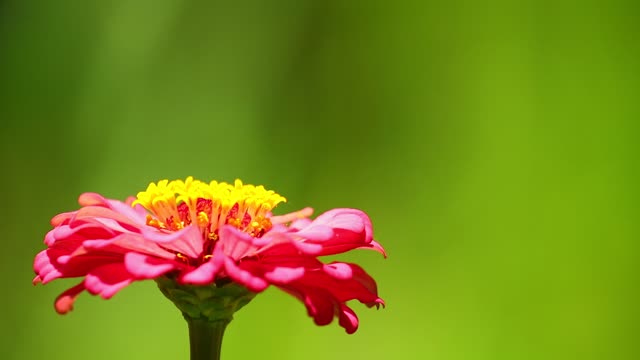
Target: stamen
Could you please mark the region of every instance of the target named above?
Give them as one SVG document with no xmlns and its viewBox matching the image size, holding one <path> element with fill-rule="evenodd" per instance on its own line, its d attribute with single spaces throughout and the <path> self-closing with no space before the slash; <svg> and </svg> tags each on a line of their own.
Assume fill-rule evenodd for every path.
<svg viewBox="0 0 640 360">
<path fill-rule="evenodd" d="M 189 177 L 185 180 L 162 180 L 157 183 L 150 183 L 146 190 L 138 193 L 137 198 L 132 205 L 142 204 L 150 213 L 146 219 L 146 224 L 160 230 L 177 231 L 194 223 L 202 230 L 203 239 L 207 244 L 199 261 L 207 261 L 211 256 L 213 246 L 218 239 L 218 230 L 226 224 L 230 225 L 255 237 L 261 237 L 272 228 L 272 222 L 267 216 L 270 211 L 281 202 L 286 202 L 285 198 L 271 190 L 266 190 L 263 186 L 245 185 L 238 179 L 232 184 L 213 181 L 207 184 Z M 189 264 L 196 261 L 179 253 L 175 256 L 180 261 Z"/>
<path fill-rule="evenodd" d="M 183 254 L 181 253 L 176 253 L 176 256 L 177 260 L 186 264 L 189 264 L 189 258 Z"/>
<path fill-rule="evenodd" d="M 165 229 L 166 227 L 163 223 L 158 220 L 153 218 L 151 215 L 147 215 L 146 218 L 146 224 L 149 226 L 156 227 L 154 228 L 161 229 Z"/>
<path fill-rule="evenodd" d="M 197 216 L 197 224 L 202 227 L 203 227 L 209 224 L 209 218 L 207 214 L 205 212 L 201 211 L 200 211 Z"/>
</svg>

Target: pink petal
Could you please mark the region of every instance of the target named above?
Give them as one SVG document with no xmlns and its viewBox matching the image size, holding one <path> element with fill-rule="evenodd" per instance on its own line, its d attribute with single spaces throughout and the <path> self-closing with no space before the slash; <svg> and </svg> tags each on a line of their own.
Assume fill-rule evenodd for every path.
<svg viewBox="0 0 640 360">
<path fill-rule="evenodd" d="M 223 246 L 225 254 L 235 260 L 238 260 L 247 254 L 248 252 L 257 248 L 253 243 L 254 238 L 248 234 L 239 230 L 232 226 L 226 225 L 219 230 L 220 242 Z"/>
<path fill-rule="evenodd" d="M 124 264 L 128 273 L 139 279 L 153 279 L 177 268 L 177 264 L 172 261 L 149 256 L 144 254 L 134 252 L 130 252 L 125 255 Z"/>
<path fill-rule="evenodd" d="M 126 226 L 131 229 L 141 228 L 141 224 L 130 218 L 122 214 L 108 208 L 101 207 L 95 206 L 90 206 L 88 207 L 84 207 L 78 210 L 73 220 L 74 221 L 87 220 L 91 220 L 95 221 L 99 219 L 108 219 L 116 222 L 122 226 Z"/>
<path fill-rule="evenodd" d="M 55 246 L 41 252 L 36 256 L 34 262 L 34 270 L 38 275 L 43 284 L 45 284 L 55 279 L 65 277 L 74 277 L 83 276 L 93 269 L 102 265 L 119 261 L 119 255 L 105 252 L 84 253 L 77 256 L 71 256 L 67 254 L 74 249 L 66 249 Z"/>
<path fill-rule="evenodd" d="M 306 289 L 311 288 L 318 288 L 326 290 L 339 302 L 346 302 L 354 299 L 370 306 L 383 303 L 377 294 L 377 287 L 375 281 L 362 268 L 357 265 L 349 263 L 334 263 L 327 265 L 334 268 L 328 273 L 326 272 L 327 266 L 323 267 L 320 271 L 306 271 L 304 277 L 290 285 Z M 343 270 L 345 266 L 350 267 L 352 274 L 349 278 L 334 277 L 339 272 L 334 269 L 340 268 L 343 269 L 340 273 L 343 277 L 347 271 Z"/>
<path fill-rule="evenodd" d="M 265 257 L 284 256 L 300 256 L 300 253 L 311 255 L 317 255 L 323 251 L 323 245 L 301 241 L 293 235 L 291 233 L 283 232 L 270 231 L 263 237 L 269 240 L 268 244 L 258 249 L 255 254 L 257 254 Z"/>
<path fill-rule="evenodd" d="M 333 228 L 337 228 L 347 230 L 358 233 L 363 232 L 370 234 L 372 233 L 371 227 L 371 223 L 367 215 L 363 212 L 357 209 L 341 208 L 337 208 L 328 211 L 320 215 L 313 221 L 312 225 L 325 225 Z"/>
<path fill-rule="evenodd" d="M 307 226 L 297 231 L 293 231 L 289 233 L 293 236 L 298 236 L 302 238 L 301 242 L 307 244 L 316 244 L 322 246 L 322 250 L 316 253 L 317 256 L 331 255 L 345 252 L 360 247 L 371 247 L 372 237 L 372 229 L 370 220 L 364 212 L 354 209 L 333 209 L 320 215 Z"/>
<path fill-rule="evenodd" d="M 195 269 L 185 274 L 181 277 L 181 281 L 185 283 L 204 285 L 212 283 L 222 267 L 226 256 L 222 253 L 221 244 L 217 243 L 212 258 L 207 262 L 201 265 Z"/>
<path fill-rule="evenodd" d="M 65 314 L 72 310 L 75 300 L 80 293 L 85 290 L 84 283 L 81 283 L 67 290 L 58 296 L 54 304 L 55 310 L 60 314 Z"/>
<path fill-rule="evenodd" d="M 130 284 L 134 279 L 132 275 L 128 273 L 123 263 L 113 263 L 98 267 L 86 275 L 84 282 L 86 289 L 92 294 L 99 295 L 105 299 L 109 299 L 120 290 Z"/>
<path fill-rule="evenodd" d="M 385 257 L 383 258 L 387 258 L 387 256 L 386 252 L 382 246 L 377 242 L 373 240 L 369 243 L 370 244 L 363 246 L 357 248 L 360 249 L 370 249 L 376 251 L 380 253 Z"/>
<path fill-rule="evenodd" d="M 289 228 L 293 230 L 300 230 L 308 226 L 312 223 L 312 220 L 308 219 L 309 218 L 305 218 L 303 219 L 299 219 L 294 221 L 290 224 Z"/>
<path fill-rule="evenodd" d="M 264 274 L 264 277 L 271 282 L 275 284 L 284 284 L 289 283 L 300 278 L 304 275 L 305 271 L 304 267 L 288 268 L 290 267 L 277 267 L 272 270 Z"/>
<path fill-rule="evenodd" d="M 129 218 L 134 220 L 137 223 L 141 225 L 146 225 L 146 218 L 147 212 L 142 205 L 137 205 L 132 207 L 130 203 L 125 203 L 115 200 L 107 199 L 107 203 L 110 208 L 118 213 L 122 214 Z"/>
<path fill-rule="evenodd" d="M 327 264 L 323 266 L 324 272 L 333 277 L 337 279 L 341 279 L 342 280 L 351 278 L 353 274 L 352 268 L 348 264 L 342 263 L 333 263 L 331 264 Z"/>
<path fill-rule="evenodd" d="M 108 208 L 129 218 L 136 220 L 142 225 L 146 222 L 146 211 L 140 204 L 133 207 L 131 205 L 135 198 L 129 197 L 125 203 L 117 200 L 108 199 L 99 194 L 88 192 L 80 195 L 78 202 L 83 207 L 88 207 L 92 206 Z"/>
<path fill-rule="evenodd" d="M 81 194 L 78 199 L 78 203 L 83 207 L 88 206 L 104 206 L 106 202 L 106 199 L 101 195 L 97 193 L 90 192 L 86 192 L 86 193 Z"/>
<path fill-rule="evenodd" d="M 224 260 L 225 269 L 228 275 L 235 281 L 245 286 L 249 289 L 255 292 L 260 292 L 266 289 L 269 284 L 263 279 L 257 276 L 254 276 L 251 272 L 247 271 L 236 265 L 233 259 L 226 257 Z"/>
<path fill-rule="evenodd" d="M 34 264 L 34 268 L 39 277 L 39 281 L 43 284 L 45 284 L 55 279 L 59 278 L 64 277 L 64 274 L 51 263 L 51 260 L 46 253 L 46 251 L 43 251 L 36 256 L 36 261 Z"/>
<path fill-rule="evenodd" d="M 175 232 L 161 232 L 154 228 L 150 227 L 145 227 L 141 228 L 141 233 L 144 238 L 162 245 L 164 248 L 178 252 L 191 258 L 198 258 L 203 250 L 203 245 L 204 241 L 201 233 L 197 225 L 191 225 Z"/>
<path fill-rule="evenodd" d="M 67 212 L 59 214 L 55 216 L 50 220 L 50 224 L 55 227 L 60 225 L 67 224 L 77 211 L 72 211 L 74 212 Z"/>
<path fill-rule="evenodd" d="M 62 225 L 55 228 L 48 232 L 45 238 L 45 243 L 49 246 L 53 246 L 56 242 L 68 239 L 104 239 L 112 237 L 115 233 L 107 228 L 101 226 L 97 226 L 93 223 L 84 223 L 76 226 Z"/>
<path fill-rule="evenodd" d="M 190 271 L 181 277 L 181 282 L 189 284 L 204 285 L 212 283 L 214 279 L 220 268 L 219 265 L 210 261 L 201 265 L 195 269 Z"/>
<path fill-rule="evenodd" d="M 168 251 L 159 246 L 157 243 L 150 241 L 137 234 L 121 234 L 111 239 L 103 240 L 87 240 L 82 243 L 84 247 L 92 250 L 103 249 L 112 246 L 117 246 L 127 250 L 146 254 L 170 260 L 175 259 L 175 254 Z"/>
<path fill-rule="evenodd" d="M 311 225 L 297 232 L 296 235 L 297 235 L 309 240 L 322 241 L 330 239 L 334 234 L 333 228 L 326 225 L 319 224 L 317 225 Z"/>
</svg>

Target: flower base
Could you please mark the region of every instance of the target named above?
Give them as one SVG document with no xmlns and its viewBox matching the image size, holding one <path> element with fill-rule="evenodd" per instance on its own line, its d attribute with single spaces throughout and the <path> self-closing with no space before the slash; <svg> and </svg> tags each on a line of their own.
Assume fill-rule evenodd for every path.
<svg viewBox="0 0 640 360">
<path fill-rule="evenodd" d="M 256 294 L 243 286 L 233 283 L 223 283 L 219 282 L 205 286 L 179 284 L 175 278 L 168 276 L 163 276 L 156 279 L 157 284 L 162 293 L 176 305 L 183 315 L 188 324 L 189 330 L 191 360 L 220 360 L 220 352 L 224 331 L 233 318 L 233 314 L 253 299 Z"/>
</svg>

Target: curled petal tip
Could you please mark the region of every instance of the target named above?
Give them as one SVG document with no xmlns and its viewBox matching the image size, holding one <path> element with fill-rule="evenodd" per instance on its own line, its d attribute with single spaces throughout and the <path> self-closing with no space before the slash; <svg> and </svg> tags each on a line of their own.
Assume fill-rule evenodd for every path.
<svg viewBox="0 0 640 360">
<path fill-rule="evenodd" d="M 383 299 L 379 298 L 378 298 L 373 301 L 365 304 L 366 306 L 370 308 L 375 307 L 376 309 L 380 309 L 380 307 L 385 308 L 386 306 L 386 305 Z"/>
<path fill-rule="evenodd" d="M 86 289 L 83 283 L 81 283 L 67 290 L 60 295 L 58 297 L 55 301 L 54 306 L 57 313 L 63 315 L 73 310 L 73 305 L 77 296 Z"/>
<path fill-rule="evenodd" d="M 377 242 L 373 240 L 370 243 L 365 246 L 361 247 L 363 249 L 370 249 L 378 252 L 383 255 L 383 256 L 386 260 L 387 256 L 387 254 L 384 248 Z"/>
<path fill-rule="evenodd" d="M 63 315 L 64 315 L 73 310 L 73 304 L 75 300 L 75 298 L 70 296 L 62 296 L 55 301 L 55 309 L 58 314 Z"/>
</svg>

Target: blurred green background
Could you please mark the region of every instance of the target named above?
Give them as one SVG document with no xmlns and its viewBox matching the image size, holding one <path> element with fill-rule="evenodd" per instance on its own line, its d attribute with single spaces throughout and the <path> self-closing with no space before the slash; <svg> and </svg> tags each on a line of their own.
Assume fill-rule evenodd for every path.
<svg viewBox="0 0 640 360">
<path fill-rule="evenodd" d="M 0 263 L 3 279 L 0 349 L 3 359 L 187 359 L 187 325 L 151 281 L 133 284 L 107 302 L 84 293 L 71 314 L 59 317 L 52 308 L 54 298 L 77 280 L 59 281 L 33 288 L 32 256 L 44 248 L 42 241 L 52 215 L 77 208 L 77 195 L 88 190 L 124 200 L 158 179 L 196 178 L 263 184 L 290 199 L 279 214 L 310 205 L 319 212 L 336 207 L 360 207 L 372 216 L 377 239 L 388 249 L 389 259 L 364 250 L 338 258 L 361 263 L 377 280 L 387 308 L 378 312 L 353 303 L 362 323 L 356 335 L 347 336 L 339 326 L 316 327 L 299 301 L 271 288 L 236 315 L 224 338 L 223 359 L 637 359 L 639 355 L 638 146 L 640 103 L 640 15 L 636 1 L 417 2 L 287 1 L 16 1 L 0 1 L 0 127 L 3 249 Z"/>
</svg>

